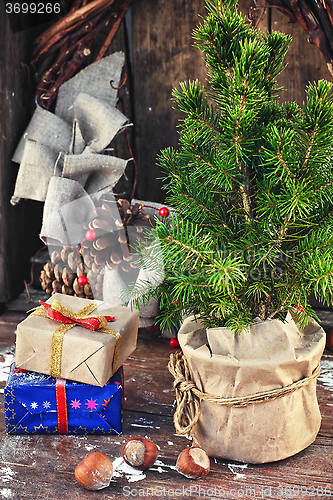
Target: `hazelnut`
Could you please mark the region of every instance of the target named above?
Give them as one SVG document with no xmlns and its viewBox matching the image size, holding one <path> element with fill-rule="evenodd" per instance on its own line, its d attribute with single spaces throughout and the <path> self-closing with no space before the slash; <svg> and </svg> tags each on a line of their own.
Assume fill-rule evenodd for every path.
<svg viewBox="0 0 333 500">
<path fill-rule="evenodd" d="M 210 460 L 208 456 L 205 451 L 198 447 L 194 447 L 190 448 L 187 448 L 182 451 L 178 457 L 176 464 L 176 470 L 180 473 L 189 478 L 195 479 L 204 476 L 208 474 L 210 470 Z"/>
<path fill-rule="evenodd" d="M 122 456 L 125 462 L 129 465 L 136 469 L 143 470 L 147 469 L 153 465 L 158 455 L 159 448 L 153 442 L 148 439 L 138 437 L 129 439 L 124 445 L 122 451 Z"/>
<path fill-rule="evenodd" d="M 75 477 L 80 485 L 89 490 L 99 490 L 109 486 L 113 473 L 113 466 L 111 461 L 108 456 L 100 452 L 93 452 L 84 458 L 75 468 Z"/>
</svg>

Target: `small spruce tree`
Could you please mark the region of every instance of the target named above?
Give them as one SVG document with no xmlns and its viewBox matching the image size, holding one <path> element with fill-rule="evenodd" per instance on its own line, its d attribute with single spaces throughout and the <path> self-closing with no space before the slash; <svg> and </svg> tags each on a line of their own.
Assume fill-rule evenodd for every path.
<svg viewBox="0 0 333 500">
<path fill-rule="evenodd" d="M 159 221 L 156 230 L 164 261 L 164 280 L 155 292 L 161 299 L 161 323 L 174 324 L 188 314 L 192 314 L 207 327 L 225 326 L 238 333 L 258 316 L 263 321 L 274 317 L 285 321 L 287 311 L 292 311 L 301 325 L 316 316 L 307 299 L 312 291 L 318 300 L 330 302 L 333 290 L 333 113 L 331 92 L 332 84 L 322 80 L 307 86 L 305 103 L 300 107 L 294 102 L 279 104 L 276 78 L 283 69 L 283 61 L 291 40 L 290 36 L 280 33 L 265 34 L 254 29 L 238 14 L 236 0 L 206 0 L 207 16 L 193 33 L 197 47 L 203 51 L 208 70 L 207 88 L 196 81 L 180 84 L 180 90 L 173 90 L 173 98 L 177 106 L 185 115 L 180 127 L 180 145 L 178 150 L 166 149 L 159 156 L 159 163 L 165 174 L 167 201 L 176 211 L 171 224 Z"/>
</svg>

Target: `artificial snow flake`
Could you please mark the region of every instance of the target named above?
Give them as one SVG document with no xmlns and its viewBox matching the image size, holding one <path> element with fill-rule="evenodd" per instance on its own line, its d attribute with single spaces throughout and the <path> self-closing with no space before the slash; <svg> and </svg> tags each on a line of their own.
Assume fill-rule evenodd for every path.
<svg viewBox="0 0 333 500">
<path fill-rule="evenodd" d="M 36 402 L 32 402 L 31 405 L 32 410 L 33 409 L 37 409 L 38 405 L 38 403 Z"/>
<path fill-rule="evenodd" d="M 45 401 L 44 403 L 43 401 L 43 406 L 45 409 L 49 409 L 51 407 L 51 403 L 49 401 Z"/>
</svg>

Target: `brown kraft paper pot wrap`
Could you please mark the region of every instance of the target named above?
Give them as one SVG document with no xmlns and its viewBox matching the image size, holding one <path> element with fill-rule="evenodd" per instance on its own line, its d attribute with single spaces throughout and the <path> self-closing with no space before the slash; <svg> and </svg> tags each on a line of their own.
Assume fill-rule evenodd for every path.
<svg viewBox="0 0 333 500">
<path fill-rule="evenodd" d="M 268 392 L 275 392 L 279 395 L 275 400 L 264 395 L 259 398 L 259 402 L 237 407 L 197 398 L 199 419 L 190 432 L 193 437 L 194 444 L 203 448 L 209 456 L 251 463 L 262 463 L 280 460 L 298 453 L 313 442 L 320 428 L 321 418 L 316 396 L 316 378 L 319 373 L 319 362 L 325 346 L 325 331 L 313 320 L 303 329 L 299 329 L 289 314 L 285 323 L 279 320 L 257 321 L 241 335 L 234 336 L 233 332 L 226 328 L 217 328 L 205 329 L 191 317 L 186 319 L 180 329 L 178 339 L 189 370 L 189 375 L 198 390 L 207 395 L 224 399 L 231 398 L 239 398 L 242 405 L 243 397 Z M 177 395 L 177 380 L 174 381 Z"/>
<path fill-rule="evenodd" d="M 90 315 L 114 316 L 116 321 L 107 323 L 107 328 L 113 333 L 105 333 L 101 331 L 95 331 L 77 325 L 67 331 L 63 336 L 60 360 L 59 377 L 98 386 L 103 386 L 113 374 L 125 361 L 130 354 L 136 349 L 139 315 L 137 311 L 132 312 L 128 307 L 120 306 L 113 306 L 99 301 L 95 301 L 59 294 L 55 294 L 45 302 L 51 304 L 55 299 L 63 306 L 76 313 L 92 302 L 98 305 Z M 32 313 L 17 326 L 16 351 L 16 366 L 20 368 L 49 375 L 52 370 L 52 360 L 51 351 L 53 334 L 61 323 L 45 317 L 41 317 Z"/>
</svg>

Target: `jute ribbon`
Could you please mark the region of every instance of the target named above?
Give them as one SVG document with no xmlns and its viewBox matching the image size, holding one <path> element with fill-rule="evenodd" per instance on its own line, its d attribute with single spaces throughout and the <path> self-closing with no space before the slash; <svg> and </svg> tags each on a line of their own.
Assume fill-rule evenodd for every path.
<svg viewBox="0 0 333 500">
<path fill-rule="evenodd" d="M 62 322 L 53 332 L 51 341 L 50 358 L 50 367 L 49 372 L 51 376 L 61 378 L 61 363 L 63 340 L 66 332 L 77 325 L 104 333 L 113 335 L 116 339 L 116 343 L 113 360 L 113 374 L 116 370 L 118 361 L 120 342 L 120 334 L 118 331 L 106 328 L 108 321 L 114 321 L 114 317 L 98 315 L 92 316 L 90 315 L 97 307 L 97 303 L 90 302 L 79 311 L 75 312 L 62 305 L 57 300 L 53 300 L 51 305 L 40 301 L 41 305 L 34 309 L 31 315 L 38 316 Z"/>
<path fill-rule="evenodd" d="M 276 399 L 291 393 L 299 389 L 318 377 L 320 373 L 320 363 L 316 368 L 311 375 L 284 387 L 241 397 L 226 398 L 210 395 L 199 390 L 192 380 L 187 360 L 181 352 L 171 353 L 168 368 L 175 380 L 173 386 L 176 393 L 176 410 L 174 416 L 174 423 L 177 434 L 186 434 L 191 435 L 192 430 L 199 418 L 200 410 L 200 404 L 202 400 L 223 405 L 235 407 L 244 407 L 251 404 L 256 404 Z"/>
</svg>

